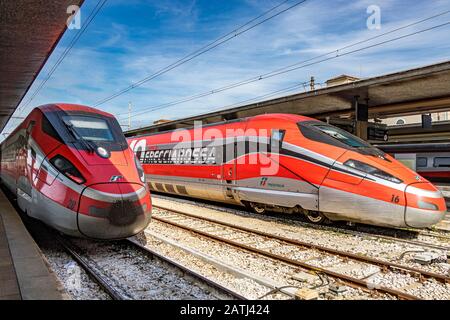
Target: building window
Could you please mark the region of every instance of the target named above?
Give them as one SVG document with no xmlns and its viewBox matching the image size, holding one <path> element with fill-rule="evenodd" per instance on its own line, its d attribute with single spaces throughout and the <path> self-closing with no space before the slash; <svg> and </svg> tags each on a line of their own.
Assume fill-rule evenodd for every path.
<svg viewBox="0 0 450 320">
<path fill-rule="evenodd" d="M 434 157 L 434 162 L 433 166 L 436 167 L 450 167 L 450 157 L 436 157 L 435 159 Z"/>
<path fill-rule="evenodd" d="M 428 163 L 427 165 L 427 158 L 425 157 L 417 157 L 416 164 L 416 165 L 418 168 L 422 168 L 427 167 Z"/>
</svg>

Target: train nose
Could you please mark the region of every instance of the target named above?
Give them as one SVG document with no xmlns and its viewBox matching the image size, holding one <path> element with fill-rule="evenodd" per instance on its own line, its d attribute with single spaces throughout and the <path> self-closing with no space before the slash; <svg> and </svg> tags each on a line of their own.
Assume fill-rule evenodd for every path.
<svg viewBox="0 0 450 320">
<path fill-rule="evenodd" d="M 429 227 L 441 221 L 444 217 L 447 211 L 445 200 L 441 192 L 438 190 L 430 183 L 423 182 L 421 183 L 414 183 L 407 186 L 405 190 L 406 199 L 405 220 L 406 225 L 416 228 L 420 228 Z"/>
<path fill-rule="evenodd" d="M 116 239 L 129 237 L 140 232 L 148 225 L 151 215 L 151 206 L 150 197 L 146 187 L 139 184 L 129 183 L 107 183 L 88 186 L 82 193 L 78 213 L 78 227 L 80 232 L 88 237 L 100 239 Z"/>
</svg>

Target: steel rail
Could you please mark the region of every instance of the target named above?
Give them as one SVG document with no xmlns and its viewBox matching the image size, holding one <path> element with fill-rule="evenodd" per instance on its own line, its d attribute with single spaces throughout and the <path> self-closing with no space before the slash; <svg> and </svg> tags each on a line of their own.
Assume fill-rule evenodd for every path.
<svg viewBox="0 0 450 320">
<path fill-rule="evenodd" d="M 200 274 L 186 267 L 172 259 L 164 256 L 149 248 L 130 238 L 126 240 L 145 254 L 155 257 L 160 260 L 178 269 L 184 273 L 202 282 L 211 287 L 232 297 L 238 300 L 247 300 L 247 298 L 240 294 Z"/>
<path fill-rule="evenodd" d="M 205 217 L 201 217 L 193 214 L 177 210 L 154 205 L 154 206 L 165 210 L 170 211 L 196 219 L 206 221 L 242 231 L 259 235 L 267 238 L 274 239 L 294 245 L 306 247 L 326 252 L 332 254 L 337 255 L 367 263 L 367 262 L 381 266 L 386 267 L 404 270 L 416 274 L 436 279 L 444 283 L 450 283 L 450 277 L 432 272 L 406 266 L 400 264 L 356 254 L 334 249 L 302 241 L 281 236 L 237 225 Z M 158 220 L 162 219 L 159 217 L 154 217 Z"/>
<path fill-rule="evenodd" d="M 348 283 L 356 284 L 358 288 L 370 288 L 370 284 L 363 280 L 349 276 L 320 267 L 314 266 L 307 263 L 271 253 L 264 250 L 260 249 L 228 239 L 199 230 L 191 229 L 190 227 L 168 220 L 159 217 L 153 216 L 153 219 L 203 236 L 246 250 L 251 252 L 293 265 L 317 272 L 323 273 L 329 276 L 340 279 Z M 401 299 L 408 300 L 418 300 L 421 298 L 400 291 L 382 286 L 378 286 L 372 290 L 393 295 Z"/>
<path fill-rule="evenodd" d="M 377 238 L 401 242 L 413 245 L 431 248 L 450 252 L 450 246 L 444 246 L 436 244 L 407 239 L 402 238 L 393 236 L 374 234 L 368 232 L 362 231 L 357 231 L 342 229 L 343 232 L 350 234 L 362 235 L 366 235 Z M 450 238 L 443 235 L 435 235 L 411 230 L 405 229 L 398 229 L 402 231 L 412 232 L 416 232 L 423 236 L 446 239 L 446 240 L 450 240 Z"/>
<path fill-rule="evenodd" d="M 100 273 L 92 268 L 87 260 L 74 249 L 72 244 L 67 240 L 60 236 L 55 234 L 55 237 L 57 241 L 64 249 L 85 271 L 113 300 L 124 300 L 129 299 L 124 296 L 108 283 Z"/>
<path fill-rule="evenodd" d="M 450 282 L 450 278 L 443 275 L 397 264 L 364 256 L 340 251 L 296 240 L 291 239 L 244 227 L 204 217 L 200 217 L 186 212 L 157 205 L 155 207 L 190 217 L 201 221 L 202 220 L 238 230 L 259 235 L 271 239 L 273 239 L 291 244 L 306 247 L 349 258 L 367 263 L 377 264 L 376 265 L 393 269 L 397 269 L 411 273 L 436 279 L 444 283 Z M 201 235 L 239 247 L 263 255 L 292 264 L 315 270 L 319 270 L 332 276 L 356 283 L 360 286 L 363 285 L 368 286 L 367 282 L 362 280 L 340 274 L 326 269 L 320 268 L 281 256 L 231 240 L 199 230 L 192 229 L 183 225 L 160 217 L 154 216 L 155 219 Z M 392 294 L 404 299 L 418 299 L 418 297 L 393 289 L 384 287 L 377 290 Z"/>
<path fill-rule="evenodd" d="M 418 233 L 424 236 L 439 238 L 443 239 L 450 240 L 450 231 L 448 230 L 441 229 L 437 229 L 437 231 L 429 231 L 431 230 L 424 231 L 422 230 Z"/>
<path fill-rule="evenodd" d="M 338 227 L 340 226 L 333 226 L 331 227 L 320 225 L 321 228 L 318 228 L 318 225 L 304 221 L 296 221 L 313 228 L 317 230 L 324 229 L 332 231 L 336 231 L 336 229 L 340 232 L 353 235 L 365 235 L 371 237 L 388 240 L 401 242 L 413 245 L 446 251 L 450 253 L 450 246 L 444 246 L 436 244 L 406 239 L 400 237 L 385 235 L 375 234 L 368 231 L 354 230 Z M 415 232 L 420 235 L 432 238 L 438 238 L 448 240 L 450 241 L 450 236 L 443 234 L 439 234 L 439 232 L 427 231 L 419 231 L 411 229 L 404 228 L 394 229 L 396 230 L 408 232 Z M 173 210 L 162 206 L 153 204 L 154 207 L 167 210 Z M 230 212 L 219 207 L 218 208 L 212 209 L 222 212 L 228 213 Z M 180 202 L 173 198 L 173 201 Z M 445 233 L 445 231 L 441 230 L 440 231 Z M 246 213 L 248 212 L 242 211 Z"/>
</svg>

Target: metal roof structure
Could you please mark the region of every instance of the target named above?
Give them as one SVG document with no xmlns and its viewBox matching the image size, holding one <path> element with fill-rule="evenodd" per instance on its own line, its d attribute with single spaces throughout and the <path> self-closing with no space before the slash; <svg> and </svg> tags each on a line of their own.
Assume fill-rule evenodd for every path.
<svg viewBox="0 0 450 320">
<path fill-rule="evenodd" d="M 34 0 L 22 0 L 18 1 L 0 1 L 0 76 L 1 80 L 0 85 L 0 132 L 4 127 L 18 106 L 54 49 L 66 29 L 66 23 L 69 16 L 66 9 L 71 5 L 81 5 L 84 0 L 62 0 L 56 1 Z"/>
<path fill-rule="evenodd" d="M 450 110 L 450 60 L 422 67 L 359 80 L 350 83 L 322 88 L 228 109 L 158 124 L 131 130 L 125 132 L 125 136 L 132 136 L 163 131 L 192 126 L 195 121 L 201 121 L 205 124 L 244 117 L 267 113 L 292 113 L 315 117 L 321 119 L 328 117 L 351 117 L 354 113 L 353 101 L 356 95 L 362 104 L 368 98 L 369 115 L 381 118 L 396 115 L 418 114 L 424 112 L 432 112 Z"/>
<path fill-rule="evenodd" d="M 444 141 L 450 141 L 450 121 L 439 121 L 433 123 L 431 128 L 422 128 L 421 123 L 415 124 L 409 124 L 401 125 L 389 126 L 389 143 L 404 143 L 408 142 L 425 143 L 436 143 Z M 450 151 L 450 148 L 445 149 Z"/>
</svg>

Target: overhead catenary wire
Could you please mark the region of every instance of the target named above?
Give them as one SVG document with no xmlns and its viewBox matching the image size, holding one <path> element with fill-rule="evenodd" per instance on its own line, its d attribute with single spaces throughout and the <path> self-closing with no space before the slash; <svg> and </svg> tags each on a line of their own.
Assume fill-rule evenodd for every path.
<svg viewBox="0 0 450 320">
<path fill-rule="evenodd" d="M 301 86 L 305 87 L 305 86 L 309 84 L 309 81 L 304 81 L 306 82 L 296 83 L 296 84 L 261 95 L 251 98 L 243 100 L 224 106 L 217 107 L 210 110 L 212 112 L 237 106 L 256 100 L 256 101 L 273 96 L 279 94 L 288 92 L 297 89 Z M 316 83 L 316 84 L 321 86 L 324 84 L 322 83 Z M 127 119 L 129 120 L 129 124 L 131 119 L 129 115 Z M 128 130 L 130 130 L 130 126 L 128 126 Z"/>
<path fill-rule="evenodd" d="M 242 105 L 242 104 L 246 103 L 257 100 L 256 101 L 277 95 L 278 94 L 285 93 L 301 87 L 305 88 L 311 82 L 307 81 L 297 83 L 293 85 L 283 88 L 261 95 L 243 100 L 230 104 L 223 106 L 216 107 L 211 109 L 212 112 L 230 108 Z M 321 86 L 324 84 L 322 83 L 317 83 L 315 84 Z M 158 109 L 153 109 L 149 111 L 154 111 Z"/>
<path fill-rule="evenodd" d="M 273 71 L 271 73 L 277 72 L 301 64 L 321 58 L 329 55 L 334 54 L 347 49 L 361 44 L 366 43 L 371 41 L 385 36 L 411 27 L 442 16 L 450 13 L 450 9 L 442 12 L 411 23 L 405 25 L 388 31 L 375 36 L 370 37 L 366 39 L 358 41 L 342 47 L 338 49 L 333 50 L 326 53 L 315 56 L 306 60 L 301 61 L 284 67 Z"/>
<path fill-rule="evenodd" d="M 283 88 L 251 98 L 243 100 L 227 105 L 214 108 L 211 109 L 210 112 L 221 111 L 226 110 L 230 108 L 241 106 L 252 101 L 257 101 L 254 103 L 262 102 L 262 99 L 264 99 L 278 95 L 282 93 L 286 93 L 298 88 L 303 87 L 306 92 L 306 86 L 310 84 L 310 81 L 303 81 L 305 82 L 297 83 L 294 85 Z M 316 82 L 315 85 L 319 85 L 321 87 L 325 84 Z"/>
<path fill-rule="evenodd" d="M 437 25 L 406 34 L 370 45 L 345 52 L 342 51 L 349 48 L 369 41 L 419 23 L 419 21 L 387 32 L 377 36 L 360 41 L 354 43 L 318 56 L 281 68 L 275 70 L 267 73 L 221 87 L 173 101 L 151 107 L 145 108 L 130 116 L 132 118 L 143 114 L 149 111 L 153 111 L 169 107 L 187 102 L 238 87 L 273 77 L 300 69 L 351 54 L 389 43 L 439 28 L 449 25 L 450 21 Z M 420 20 L 422 22 L 432 19 L 432 17 Z M 433 16 L 435 18 L 444 14 L 445 13 Z M 322 58 L 324 59 L 313 61 Z M 449 13 L 450 11 L 445 12 Z"/>
<path fill-rule="evenodd" d="M 297 89 L 302 86 L 305 88 L 311 82 L 307 81 L 306 81 L 299 83 L 283 88 L 251 98 L 243 100 L 224 106 L 222 106 L 211 109 L 211 111 L 213 111 L 225 109 L 241 105 L 245 103 L 270 97 L 274 96 L 278 94 L 284 93 Z M 324 84 L 322 83 L 314 83 L 317 85 L 321 86 Z"/>
<path fill-rule="evenodd" d="M 202 47 L 192 52 L 180 59 L 148 76 L 105 98 L 95 103 L 94 107 L 101 105 L 133 89 L 182 65 L 207 52 L 235 38 L 240 35 L 245 33 L 266 22 L 306 2 L 307 0 L 298 1 L 284 9 L 273 14 L 255 23 L 254 22 L 274 11 L 291 0 L 286 0 L 275 6 L 233 30 Z"/>
<path fill-rule="evenodd" d="M 71 50 L 89 26 L 94 19 L 105 4 L 108 0 L 99 0 L 94 8 L 93 8 L 82 27 L 75 35 L 67 47 L 59 57 L 40 84 L 27 101 L 23 106 L 21 111 L 19 115 L 21 114 L 41 90 L 56 70 L 61 64 L 67 56 Z"/>
</svg>

